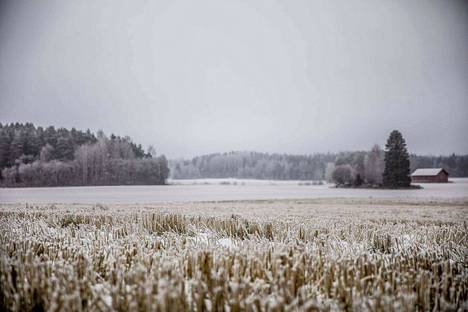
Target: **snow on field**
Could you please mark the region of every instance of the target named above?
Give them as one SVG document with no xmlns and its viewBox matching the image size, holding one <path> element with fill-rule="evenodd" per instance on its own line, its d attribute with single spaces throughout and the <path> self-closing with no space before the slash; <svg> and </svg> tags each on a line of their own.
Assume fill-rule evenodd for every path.
<svg viewBox="0 0 468 312">
<path fill-rule="evenodd" d="M 451 179 L 452 183 L 440 184 L 421 184 L 424 189 L 416 190 L 383 190 L 361 189 L 338 189 L 329 184 L 315 185 L 310 181 L 280 181 L 258 180 L 218 179 L 184 180 L 170 180 L 171 185 L 161 186 L 114 186 L 80 187 L 30 188 L 18 188 L 0 189 L 0 202 L 6 203 L 21 202 L 57 203 L 147 203 L 237 200 L 280 199 L 311 198 L 411 198 L 419 199 L 444 198 L 468 198 L 468 178 Z"/>
<path fill-rule="evenodd" d="M 243 185 L 252 186 L 267 185 L 271 186 L 280 185 L 294 185 L 303 186 L 312 185 L 325 184 L 325 181 L 317 181 L 295 180 L 270 180 L 248 179 L 224 178 L 207 178 L 205 179 L 168 179 L 168 184 L 173 185 L 238 185 L 245 186 Z"/>
<path fill-rule="evenodd" d="M 219 310 L 232 305 L 240 310 L 256 301 L 263 312 L 269 310 L 273 298 L 280 309 L 287 300 L 292 303 L 286 311 L 307 311 L 311 306 L 321 311 L 365 310 L 412 311 L 416 306 L 424 310 L 463 310 L 467 306 L 466 283 L 468 272 L 466 263 L 468 201 L 445 199 L 398 199 L 323 198 L 281 200 L 132 204 L 0 204 L 0 233 L 3 253 L 0 259 L 0 275 L 5 277 L 5 287 L 0 287 L 0 295 L 7 299 L 7 310 L 29 310 L 23 301 L 50 311 L 54 307 L 66 306 L 73 310 L 83 310 L 81 297 L 85 299 L 90 310 L 143 310 Z"/>
</svg>

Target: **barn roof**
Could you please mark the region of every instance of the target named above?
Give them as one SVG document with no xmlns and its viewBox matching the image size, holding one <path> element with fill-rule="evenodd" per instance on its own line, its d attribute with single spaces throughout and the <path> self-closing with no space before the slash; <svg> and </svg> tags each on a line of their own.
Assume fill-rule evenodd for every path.
<svg viewBox="0 0 468 312">
<path fill-rule="evenodd" d="M 422 168 L 415 170 L 412 174 L 412 176 L 434 176 L 438 175 L 441 171 L 445 171 L 447 173 L 443 168 Z"/>
</svg>

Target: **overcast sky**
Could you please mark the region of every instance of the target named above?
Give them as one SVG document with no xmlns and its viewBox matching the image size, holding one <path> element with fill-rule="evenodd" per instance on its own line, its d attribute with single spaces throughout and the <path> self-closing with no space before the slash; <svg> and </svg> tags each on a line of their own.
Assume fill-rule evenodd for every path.
<svg viewBox="0 0 468 312">
<path fill-rule="evenodd" d="M 268 152 L 303 153 L 368 149 L 375 143 L 383 145 L 391 129 L 401 129 L 411 152 L 429 154 L 468 153 L 468 6 L 465 1 L 441 0 L 271 1 L 218 1 L 32 1 L 3 1 L 0 7 L 0 122 L 30 121 L 38 125 L 53 125 L 128 135 L 145 146 L 153 144 L 158 152 L 173 157 L 188 157 L 200 154 L 236 150 L 251 150 Z"/>
</svg>

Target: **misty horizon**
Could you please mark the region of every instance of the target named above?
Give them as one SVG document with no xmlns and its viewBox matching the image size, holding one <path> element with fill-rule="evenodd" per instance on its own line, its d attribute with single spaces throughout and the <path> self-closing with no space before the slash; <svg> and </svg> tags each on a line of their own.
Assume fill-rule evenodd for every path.
<svg viewBox="0 0 468 312">
<path fill-rule="evenodd" d="M 284 154 L 307 154 L 363 150 L 369 150 L 375 143 L 384 148 L 389 132 L 399 129 L 406 140 L 409 152 L 420 155 L 468 154 L 468 122 L 468 9 L 463 1 L 431 1 L 357 2 L 295 1 L 286 3 L 260 1 L 223 3 L 214 1 L 140 2 L 134 3 L 116 2 L 112 6 L 107 3 L 33 2 L 4 1 L 0 6 L 0 123 L 31 122 L 38 126 L 64 127 L 127 136 L 146 147 L 153 145 L 158 154 L 164 154 L 171 159 L 234 151 L 249 151 Z"/>
<path fill-rule="evenodd" d="M 363 152 L 371 150 L 372 147 L 377 144 L 380 148 L 385 149 L 386 138 L 383 143 L 376 142 L 367 148 L 348 150 L 326 151 L 314 151 L 310 153 L 289 153 L 282 151 L 273 151 L 251 150 L 236 150 L 214 151 L 201 154 L 197 154 L 185 156 L 173 157 L 170 156 L 161 151 L 156 150 L 156 155 L 163 155 L 168 156 L 169 159 L 174 160 L 185 160 L 197 157 L 218 154 L 241 153 L 260 153 L 274 155 L 292 155 L 304 156 L 320 154 L 336 154 L 352 152 Z M 40 125 L 34 124 L 37 127 L 41 127 L 45 129 L 50 126 L 52 126 L 56 129 L 62 128 L 69 129 L 75 128 L 77 130 L 85 131 L 90 130 L 95 135 L 101 130 L 107 138 L 113 135 L 124 137 L 129 137 L 137 145 L 142 143 L 127 135 L 120 133 L 109 133 L 102 129 L 81 129 L 71 126 L 70 127 L 53 125 Z M 421 154 L 415 153 L 409 150 L 409 153 L 413 155 L 424 156 L 449 156 L 453 154 L 458 155 L 463 155 L 468 153 L 457 153 L 451 152 L 444 154 Z M 24 124 L 30 121 L 8 121 L 6 122 L 0 121 L 3 124 L 9 124 L 18 122 Z M 145 151 L 154 146 L 150 144 L 147 146 L 142 145 L 142 147 Z"/>
</svg>

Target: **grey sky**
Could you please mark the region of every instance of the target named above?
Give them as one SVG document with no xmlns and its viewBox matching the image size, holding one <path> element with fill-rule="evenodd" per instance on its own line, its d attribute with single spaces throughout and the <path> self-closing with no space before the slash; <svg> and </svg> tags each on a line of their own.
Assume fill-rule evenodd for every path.
<svg viewBox="0 0 468 312">
<path fill-rule="evenodd" d="M 429 154 L 468 153 L 468 7 L 465 1 L 441 0 L 271 1 L 186 1 L 4 1 L 0 8 L 0 122 L 31 121 L 39 125 L 52 125 L 105 131 L 129 136 L 145 145 L 152 144 L 169 158 L 235 150 L 251 150 L 271 152 L 306 153 L 362 149 L 369 149 L 375 142 L 383 145 L 391 129 L 401 129 L 412 152 Z"/>
</svg>

